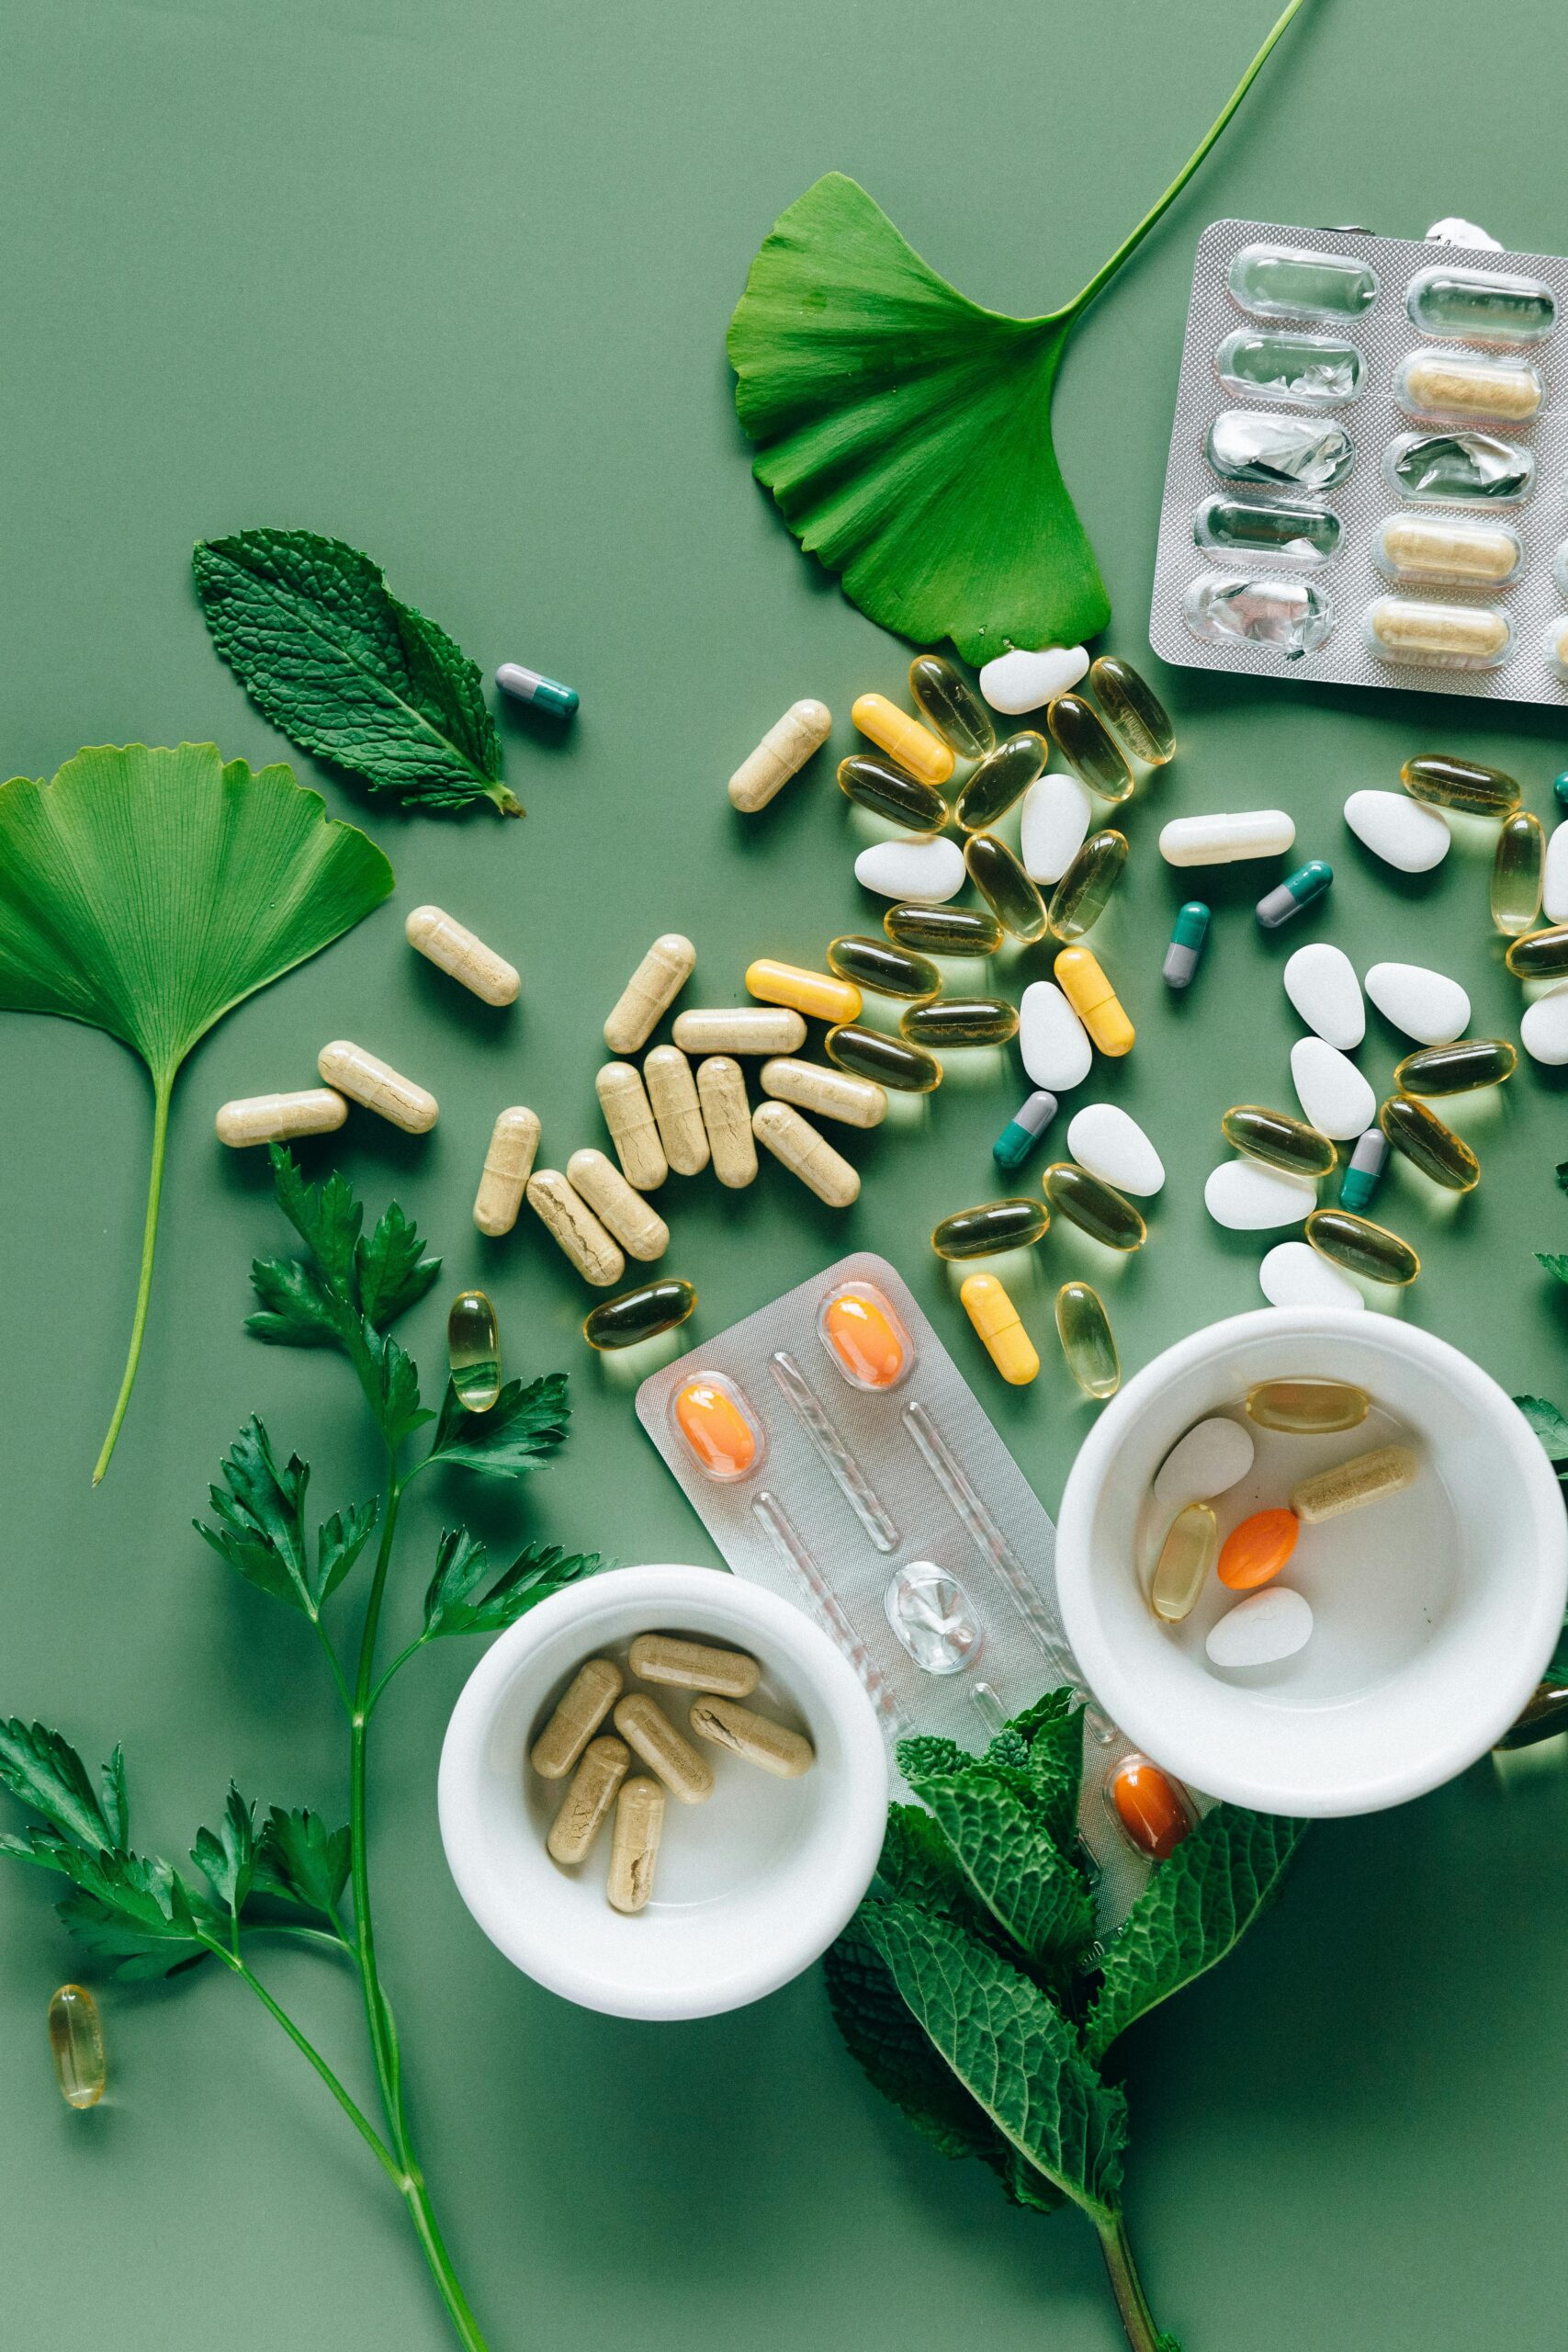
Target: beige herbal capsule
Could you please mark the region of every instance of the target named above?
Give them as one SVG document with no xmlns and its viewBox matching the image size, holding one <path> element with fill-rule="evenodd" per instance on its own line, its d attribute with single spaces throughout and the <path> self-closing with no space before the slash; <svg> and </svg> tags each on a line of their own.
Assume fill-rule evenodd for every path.
<svg viewBox="0 0 1568 2352">
<path fill-rule="evenodd" d="M 767 1718 L 722 1697 L 701 1697 L 690 1708 L 690 1727 L 697 1736 L 779 1778 L 796 1778 L 806 1773 L 815 1760 L 815 1752 L 808 1739 Z"/>
<path fill-rule="evenodd" d="M 594 1211 L 612 1236 L 633 1257 L 645 1262 L 659 1259 L 669 1247 L 669 1227 L 607 1157 L 594 1148 L 576 1151 L 568 1160 L 566 1173 L 569 1183 Z"/>
<path fill-rule="evenodd" d="M 884 1120 L 887 1105 L 886 1091 L 874 1081 L 826 1066 L 783 1057 L 766 1061 L 760 1075 L 763 1091 L 771 1097 L 862 1129 L 875 1127 Z"/>
<path fill-rule="evenodd" d="M 658 1127 L 659 1136 L 669 1168 L 676 1173 L 688 1176 L 700 1173 L 709 1161 L 709 1147 L 691 1065 L 679 1045 L 657 1046 L 645 1057 L 643 1073 Z"/>
<path fill-rule="evenodd" d="M 443 910 L 431 904 L 412 909 L 405 922 L 405 936 L 414 949 L 484 1001 L 500 1008 L 516 1001 L 521 980 L 517 969 Z"/>
<path fill-rule="evenodd" d="M 650 1768 L 682 1803 L 692 1806 L 706 1800 L 712 1793 L 714 1783 L 711 1768 L 671 1723 L 654 1700 L 645 1694 L 634 1693 L 621 1699 L 615 1708 L 615 1729 L 642 1761 Z"/>
<path fill-rule="evenodd" d="M 756 1179 L 758 1163 L 750 1123 L 750 1108 L 743 1072 L 739 1062 L 727 1056 L 708 1056 L 698 1065 L 695 1084 L 717 1182 L 730 1189 L 745 1188 Z"/>
<path fill-rule="evenodd" d="M 558 1863 L 570 1867 L 581 1861 L 591 1849 L 629 1770 L 630 1751 L 620 1739 L 607 1736 L 589 1741 L 547 1838 L 547 1850 Z"/>
<path fill-rule="evenodd" d="M 1291 1492 L 1291 1508 L 1304 1524 L 1317 1524 L 1403 1491 L 1412 1485 L 1419 1470 L 1416 1457 L 1409 1448 L 1391 1444 L 1364 1453 L 1304 1479 Z"/>
<path fill-rule="evenodd" d="M 806 1019 L 792 1008 L 763 1005 L 729 1008 L 706 1008 L 689 1011 L 678 1016 L 671 1031 L 676 1046 L 690 1054 L 759 1055 L 791 1054 L 806 1040 Z"/>
<path fill-rule="evenodd" d="M 650 1899 L 665 1809 L 665 1792 L 657 1781 L 638 1774 L 623 1782 L 616 1804 L 606 1891 L 610 1905 L 626 1915 L 640 1912 Z"/>
<path fill-rule="evenodd" d="M 523 1105 L 504 1108 L 494 1124 L 473 1209 L 475 1226 L 486 1235 L 495 1238 L 509 1233 L 516 1224 L 527 1180 L 532 1170 L 540 1136 L 540 1123 L 535 1112 Z"/>
<path fill-rule="evenodd" d="M 571 1770 L 624 1688 L 624 1675 L 613 1660 L 596 1657 L 587 1659 L 570 1682 L 532 1748 L 530 1759 L 534 1770 L 546 1779 L 561 1779 Z"/>
<path fill-rule="evenodd" d="M 613 1054 L 625 1055 L 641 1048 L 694 967 L 696 952 L 692 941 L 679 933 L 666 933 L 656 939 L 637 966 L 603 1026 L 605 1046 Z"/>
<path fill-rule="evenodd" d="M 670 1171 L 642 1075 L 634 1065 L 618 1061 L 604 1065 L 597 1074 L 595 1084 L 599 1102 L 623 1170 L 629 1182 L 639 1191 L 648 1192 L 662 1184 Z"/>
<path fill-rule="evenodd" d="M 748 1654 L 662 1634 L 642 1634 L 632 1642 L 628 1661 L 631 1672 L 641 1679 L 729 1698 L 745 1698 L 757 1688 L 761 1671 L 758 1661 Z"/>
<path fill-rule="evenodd" d="M 217 1112 L 215 1124 L 218 1139 L 229 1147 L 237 1148 L 284 1141 L 301 1136 L 335 1131 L 344 1125 L 348 1112 L 344 1097 L 329 1088 L 243 1098 L 224 1103 Z"/>
<path fill-rule="evenodd" d="M 626 1271 L 622 1250 L 561 1171 L 547 1169 L 536 1170 L 526 1182 L 525 1197 L 560 1248 L 588 1282 L 599 1287 L 611 1287 L 621 1280 Z"/>
<path fill-rule="evenodd" d="M 356 1044 L 342 1039 L 330 1042 L 318 1055 L 318 1072 L 328 1086 L 412 1135 L 428 1132 L 437 1122 L 438 1105 L 434 1096 Z"/>
<path fill-rule="evenodd" d="M 847 1208 L 858 1198 L 861 1180 L 855 1169 L 791 1105 L 774 1099 L 758 1107 L 751 1123 L 756 1139 L 830 1207 Z"/>
<path fill-rule="evenodd" d="M 741 813 L 754 813 L 765 806 L 826 741 L 832 724 L 830 711 L 822 702 L 808 698 L 796 701 L 771 729 L 731 777 L 727 790 L 732 805 Z"/>
</svg>

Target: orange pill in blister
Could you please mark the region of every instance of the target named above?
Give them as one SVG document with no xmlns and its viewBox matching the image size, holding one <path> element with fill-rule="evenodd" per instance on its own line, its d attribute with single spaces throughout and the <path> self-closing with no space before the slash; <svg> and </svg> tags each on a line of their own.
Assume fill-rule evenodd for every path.
<svg viewBox="0 0 1568 2352">
<path fill-rule="evenodd" d="M 1292 1510 L 1278 1508 L 1258 1512 L 1239 1524 L 1225 1540 L 1220 1551 L 1216 1571 L 1222 1583 L 1233 1589 L 1251 1589 L 1266 1583 L 1278 1574 L 1294 1551 L 1300 1530 L 1300 1521 Z"/>
<path fill-rule="evenodd" d="M 899 1383 L 913 1359 L 913 1344 L 891 1305 L 869 1285 L 852 1285 L 830 1293 L 820 1314 L 819 1328 L 826 1347 L 844 1378 L 863 1390 L 886 1391 Z"/>
<path fill-rule="evenodd" d="M 748 1476 L 760 1462 L 762 1450 L 761 1431 L 739 1391 L 720 1375 L 704 1373 L 676 1391 L 671 1408 L 674 1424 L 702 1471 L 716 1480 L 731 1481 Z"/>
<path fill-rule="evenodd" d="M 1129 1755 L 1117 1766 L 1107 1785 L 1107 1796 L 1114 1818 L 1134 1849 L 1151 1860 L 1162 1860 L 1174 1851 L 1193 1827 L 1195 1815 L 1183 1790 L 1156 1765 L 1140 1755 Z"/>
</svg>

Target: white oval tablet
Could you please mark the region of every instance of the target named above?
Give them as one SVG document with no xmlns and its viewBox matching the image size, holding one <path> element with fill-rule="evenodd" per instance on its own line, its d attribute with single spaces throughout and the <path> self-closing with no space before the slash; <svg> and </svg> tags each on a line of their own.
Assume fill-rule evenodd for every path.
<svg viewBox="0 0 1568 2352">
<path fill-rule="evenodd" d="M 1520 1040 L 1527 1053 L 1539 1063 L 1551 1066 L 1568 1064 L 1568 982 L 1547 991 L 1527 1007 L 1520 1021 Z"/>
<path fill-rule="evenodd" d="M 952 899 L 963 887 L 966 877 L 963 854 L 955 841 L 940 837 L 916 841 L 886 841 L 865 848 L 854 861 L 855 878 L 865 888 L 892 899 L 935 905 Z"/>
<path fill-rule="evenodd" d="M 995 709 L 1011 716 L 1036 709 L 1077 684 L 1089 669 L 1089 657 L 1083 645 L 1032 650 L 1014 650 L 995 658 L 979 669 L 978 683 L 983 698 Z"/>
<path fill-rule="evenodd" d="M 1289 849 L 1296 839 L 1293 820 L 1283 810 L 1269 809 L 1174 819 L 1162 829 L 1158 838 L 1159 853 L 1168 863 L 1179 866 L 1221 864 L 1280 854 Z"/>
<path fill-rule="evenodd" d="M 1375 1093 L 1366 1078 L 1344 1054 L 1317 1036 L 1298 1040 L 1291 1054 L 1292 1075 L 1298 1099 L 1309 1124 L 1336 1141 L 1356 1138 L 1374 1123 L 1377 1106 Z"/>
<path fill-rule="evenodd" d="M 1278 1244 L 1266 1253 L 1258 1268 L 1260 1288 L 1270 1304 L 1280 1308 L 1325 1306 L 1364 1310 L 1366 1301 L 1353 1281 L 1303 1241 L 1289 1241 Z"/>
<path fill-rule="evenodd" d="M 1238 1422 L 1219 1416 L 1202 1420 L 1188 1430 L 1167 1456 L 1152 1482 L 1156 1502 L 1174 1514 L 1194 1502 L 1211 1500 L 1237 1483 L 1252 1467 L 1256 1449 L 1250 1432 Z"/>
<path fill-rule="evenodd" d="M 1349 795 L 1344 805 L 1344 818 L 1351 831 L 1376 856 L 1399 870 L 1414 874 L 1431 870 L 1447 855 L 1453 837 L 1438 811 L 1417 802 L 1403 792 L 1359 790 Z"/>
<path fill-rule="evenodd" d="M 1460 984 L 1439 972 L 1410 964 L 1385 961 L 1370 967 L 1364 984 L 1367 996 L 1390 1023 L 1423 1045 L 1447 1044 L 1462 1035 L 1470 1023 L 1470 998 Z"/>
<path fill-rule="evenodd" d="M 1086 786 L 1075 776 L 1065 772 L 1043 775 L 1028 788 L 1021 805 L 1020 836 L 1021 862 L 1029 876 L 1038 884 L 1055 884 L 1063 876 L 1087 834 L 1092 815 L 1092 799 Z"/>
<path fill-rule="evenodd" d="M 1348 1052 L 1360 1043 L 1365 1034 L 1365 1011 L 1360 986 L 1350 960 L 1343 950 L 1326 942 L 1314 942 L 1297 950 L 1286 962 L 1282 976 L 1286 995 L 1298 1014 L 1318 1036 L 1333 1046 Z"/>
<path fill-rule="evenodd" d="M 1224 1669 L 1238 1669 L 1277 1663 L 1301 1651 L 1313 1632 L 1313 1611 L 1303 1595 L 1290 1589 L 1272 1586 L 1249 1595 L 1221 1617 L 1211 1629 L 1204 1645 L 1211 1663 Z"/>
<path fill-rule="evenodd" d="M 1568 922 L 1568 819 L 1554 827 L 1547 842 L 1543 877 L 1542 914 L 1547 924 Z"/>
<path fill-rule="evenodd" d="M 1159 1192 L 1167 1176 L 1160 1156 L 1139 1124 L 1127 1112 L 1111 1103 L 1088 1104 L 1074 1114 L 1066 1135 L 1069 1159 L 1127 1194 L 1145 1196 Z"/>
<path fill-rule="evenodd" d="M 1024 990 L 1020 1004 L 1019 1044 L 1025 1071 L 1034 1085 L 1058 1094 L 1082 1082 L 1092 1064 L 1092 1048 L 1085 1028 L 1059 987 L 1053 981 L 1033 981 Z"/>
<path fill-rule="evenodd" d="M 1300 1224 L 1317 1205 L 1316 1185 L 1251 1159 L 1238 1157 L 1213 1169 L 1207 1180 L 1204 1192 L 1205 1205 L 1215 1222 L 1232 1231 L 1261 1231 Z"/>
</svg>

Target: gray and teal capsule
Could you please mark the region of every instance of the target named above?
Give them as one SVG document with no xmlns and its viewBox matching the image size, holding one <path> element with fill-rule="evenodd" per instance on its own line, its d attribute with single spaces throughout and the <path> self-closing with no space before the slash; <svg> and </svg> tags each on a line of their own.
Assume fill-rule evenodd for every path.
<svg viewBox="0 0 1568 2352">
<path fill-rule="evenodd" d="M 1568 812 L 1568 770 L 1564 770 L 1553 780 L 1553 793 L 1559 804 L 1564 810 Z"/>
<path fill-rule="evenodd" d="M 1211 910 L 1205 902 L 1194 900 L 1184 903 L 1179 910 L 1162 967 L 1162 977 L 1172 989 L 1185 989 L 1192 978 L 1202 953 L 1211 921 Z"/>
<path fill-rule="evenodd" d="M 1256 914 L 1259 925 L 1269 930 L 1280 927 L 1322 895 L 1333 882 L 1333 868 L 1324 860 L 1312 860 L 1302 865 L 1257 902 Z"/>
<path fill-rule="evenodd" d="M 1365 1130 L 1355 1145 L 1341 1181 L 1339 1199 L 1341 1208 L 1355 1214 L 1364 1213 L 1377 1193 L 1390 1153 L 1389 1139 L 1376 1127 Z"/>
<path fill-rule="evenodd" d="M 496 683 L 502 690 L 518 699 L 561 718 L 570 717 L 579 707 L 580 698 L 576 691 L 523 664 L 509 662 L 500 665 L 495 673 Z"/>
<path fill-rule="evenodd" d="M 999 1167 L 1009 1171 L 1020 1166 L 1047 1130 L 1059 1110 L 1057 1097 L 1046 1090 L 1037 1090 L 1029 1095 L 993 1145 L 993 1159 Z"/>
</svg>

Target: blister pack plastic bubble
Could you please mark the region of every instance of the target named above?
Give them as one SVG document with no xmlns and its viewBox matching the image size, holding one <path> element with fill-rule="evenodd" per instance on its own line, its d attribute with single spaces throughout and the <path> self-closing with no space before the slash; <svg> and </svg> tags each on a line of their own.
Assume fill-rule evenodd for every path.
<svg viewBox="0 0 1568 2352">
<path fill-rule="evenodd" d="M 874 1252 L 848 1256 L 649 1377 L 637 1392 L 638 1416 L 732 1570 L 813 1615 L 854 1667 L 892 1745 L 913 1733 L 945 1736 L 977 1753 L 1003 1724 L 1051 1688 L 1069 1684 L 1087 1699 L 1080 1838 L 1096 1877 L 1098 1922 L 1103 1936 L 1127 1914 L 1149 1871 L 1114 1826 L 1105 1785 L 1132 1747 L 1089 1698 L 1063 1632 L 1055 1593 L 1055 1526 L 897 1270 Z"/>
<path fill-rule="evenodd" d="M 1254 675 L 1442 692 L 1490 699 L 1568 706 L 1568 262 L 1559 257 L 1240 220 L 1220 220 L 1207 229 L 1198 247 L 1162 509 L 1150 625 L 1153 649 L 1172 664 Z"/>
</svg>

